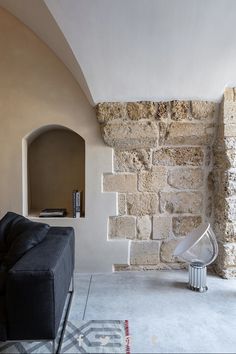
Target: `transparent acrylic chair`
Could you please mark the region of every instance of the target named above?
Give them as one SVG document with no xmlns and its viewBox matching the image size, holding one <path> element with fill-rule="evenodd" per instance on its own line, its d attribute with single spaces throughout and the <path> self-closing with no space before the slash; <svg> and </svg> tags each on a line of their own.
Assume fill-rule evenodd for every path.
<svg viewBox="0 0 236 354">
<path fill-rule="evenodd" d="M 215 235 L 209 223 L 206 223 L 201 225 L 195 229 L 189 234 L 179 243 L 174 251 L 174 256 L 178 256 L 189 264 L 189 280 L 188 287 L 192 290 L 200 292 L 204 292 L 207 290 L 206 279 L 207 269 L 207 265 L 211 264 L 216 258 L 218 254 L 218 246 Z"/>
</svg>

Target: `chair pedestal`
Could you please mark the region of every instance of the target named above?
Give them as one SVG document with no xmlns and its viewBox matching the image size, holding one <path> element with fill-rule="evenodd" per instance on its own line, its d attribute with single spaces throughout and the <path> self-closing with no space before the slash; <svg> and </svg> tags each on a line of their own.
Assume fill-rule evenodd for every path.
<svg viewBox="0 0 236 354">
<path fill-rule="evenodd" d="M 204 292 L 208 290 L 207 286 L 206 285 L 206 280 L 207 268 L 202 263 L 198 262 L 192 262 L 189 266 L 189 279 L 188 288 L 194 291 L 200 292 Z"/>
</svg>

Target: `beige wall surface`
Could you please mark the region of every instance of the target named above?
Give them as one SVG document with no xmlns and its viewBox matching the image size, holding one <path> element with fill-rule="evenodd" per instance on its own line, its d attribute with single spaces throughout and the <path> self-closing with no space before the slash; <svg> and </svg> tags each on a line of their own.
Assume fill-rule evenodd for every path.
<svg viewBox="0 0 236 354">
<path fill-rule="evenodd" d="M 1 178 L 0 189 L 0 218 L 9 210 L 23 213 L 23 200 L 26 196 L 26 190 L 23 194 L 22 166 L 23 162 L 22 153 L 24 138 L 28 136 L 34 131 L 44 126 L 51 125 L 61 125 L 73 130 L 85 140 L 86 148 L 85 184 L 86 188 L 86 218 L 77 220 L 72 219 L 48 220 L 51 225 L 67 225 L 74 226 L 76 233 L 76 270 L 83 271 L 111 271 L 112 263 L 127 263 L 127 241 L 107 242 L 107 223 L 108 215 L 115 215 L 117 211 L 115 194 L 101 194 L 101 176 L 104 171 L 110 172 L 112 168 L 112 150 L 104 145 L 101 137 L 94 110 L 90 105 L 71 74 L 53 52 L 26 27 L 4 10 L 0 8 L 0 133 L 0 174 Z"/>
</svg>

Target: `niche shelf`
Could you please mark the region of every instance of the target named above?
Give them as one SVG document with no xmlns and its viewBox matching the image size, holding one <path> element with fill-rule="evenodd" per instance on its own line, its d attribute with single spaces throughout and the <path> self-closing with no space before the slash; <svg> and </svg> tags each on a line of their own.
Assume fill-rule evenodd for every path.
<svg viewBox="0 0 236 354">
<path fill-rule="evenodd" d="M 41 129 L 37 132 L 32 133 L 27 141 L 27 203 L 28 207 L 26 213 L 29 217 L 38 218 L 41 210 L 47 208 L 66 208 L 68 213 L 66 217 L 60 218 L 40 218 L 41 220 L 54 219 L 65 219 L 72 218 L 72 191 L 76 189 L 82 192 L 81 205 L 81 216 L 83 217 L 85 212 L 85 142 L 83 138 L 75 132 L 67 128 L 60 126 L 49 126 L 45 129 Z"/>
</svg>

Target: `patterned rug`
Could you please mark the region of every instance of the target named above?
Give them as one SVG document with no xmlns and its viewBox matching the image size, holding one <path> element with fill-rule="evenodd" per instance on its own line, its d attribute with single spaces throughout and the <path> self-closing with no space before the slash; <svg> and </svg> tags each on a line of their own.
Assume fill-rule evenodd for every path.
<svg viewBox="0 0 236 354">
<path fill-rule="evenodd" d="M 78 323 L 67 322 L 67 324 L 63 342 L 60 353 L 103 353 L 130 354 L 130 350 L 129 339 L 130 339 L 129 332 L 128 321 L 112 320 L 93 320 L 89 321 L 81 321 Z M 15 353 L 52 353 L 52 342 L 0 342 L 0 353 L 8 353 L 6 354 Z"/>
</svg>

